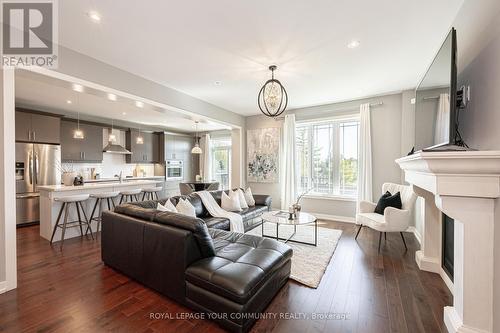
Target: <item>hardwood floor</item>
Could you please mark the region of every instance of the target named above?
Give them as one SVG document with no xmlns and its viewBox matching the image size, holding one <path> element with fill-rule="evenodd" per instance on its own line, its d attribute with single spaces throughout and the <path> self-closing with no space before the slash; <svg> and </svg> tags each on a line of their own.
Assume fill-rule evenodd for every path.
<svg viewBox="0 0 500 333">
<path fill-rule="evenodd" d="M 318 289 L 312 289 L 291 281 L 286 284 L 268 307 L 266 312 L 279 314 L 275 319 L 262 319 L 254 325 L 252 332 L 446 332 L 443 321 L 443 307 L 452 303 L 452 296 L 438 275 L 420 271 L 414 260 L 414 254 L 419 245 L 412 234 L 405 234 L 409 249 L 406 253 L 399 234 L 388 234 L 387 241 L 382 240 L 381 254 L 377 253 L 378 233 L 366 228 L 361 231 L 357 243 L 354 239 L 355 227 L 351 224 L 326 222 L 321 225 L 343 230 L 341 239 Z M 38 226 L 17 229 L 18 271 L 18 288 L 0 296 L 0 332 L 97 332 L 108 331 L 131 332 L 223 332 L 221 328 L 211 321 L 194 318 L 188 320 L 170 319 L 150 319 L 151 313 L 166 313 L 172 316 L 194 313 L 103 265 L 100 259 L 100 242 L 87 239 L 74 239 L 65 241 L 62 253 L 58 246 L 50 247 L 49 242 L 40 238 Z M 306 313 L 309 319 L 292 319 L 280 318 L 279 313 L 290 313 L 298 317 Z"/>
</svg>

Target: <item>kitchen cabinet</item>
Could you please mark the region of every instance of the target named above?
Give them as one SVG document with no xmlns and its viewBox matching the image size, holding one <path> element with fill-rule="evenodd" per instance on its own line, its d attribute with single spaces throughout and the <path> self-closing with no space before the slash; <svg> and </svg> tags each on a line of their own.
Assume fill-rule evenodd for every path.
<svg viewBox="0 0 500 333">
<path fill-rule="evenodd" d="M 101 162 L 103 159 L 103 130 L 101 126 L 82 123 L 80 123 L 80 130 L 82 130 L 84 135 L 84 139 L 74 139 L 73 136 L 74 132 L 78 125 L 73 121 L 61 121 L 61 157 L 62 161 L 73 162 Z"/>
<path fill-rule="evenodd" d="M 59 117 L 27 112 L 21 111 L 16 111 L 15 132 L 15 137 L 16 141 L 40 143 L 56 144 L 60 144 L 60 131 L 61 121 Z"/>
<path fill-rule="evenodd" d="M 186 161 L 190 159 L 191 151 L 193 144 L 194 137 L 186 135 L 180 134 L 179 135 L 162 133 L 160 136 L 160 161 L 175 160 L 182 160 Z"/>
<path fill-rule="evenodd" d="M 159 135 L 155 133 L 143 132 L 138 131 L 140 130 L 130 129 L 126 134 L 126 148 L 133 153 L 126 156 L 126 163 L 160 163 L 159 144 Z M 143 143 L 138 145 L 137 141 L 137 137 L 143 136 Z"/>
<path fill-rule="evenodd" d="M 169 160 L 178 160 L 183 161 L 183 180 L 193 180 L 195 175 L 198 171 L 198 163 L 199 155 L 192 155 L 191 150 L 194 144 L 194 137 L 189 135 L 181 134 L 160 133 L 160 150 L 159 148 L 161 164 Z"/>
</svg>

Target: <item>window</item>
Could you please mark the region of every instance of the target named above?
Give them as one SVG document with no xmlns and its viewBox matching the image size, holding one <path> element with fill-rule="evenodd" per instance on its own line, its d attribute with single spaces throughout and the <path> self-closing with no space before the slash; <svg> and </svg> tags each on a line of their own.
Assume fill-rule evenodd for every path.
<svg viewBox="0 0 500 333">
<path fill-rule="evenodd" d="M 221 189 L 230 189 L 230 176 L 231 154 L 231 137 L 223 137 L 216 137 L 211 139 L 212 159 L 212 178 L 220 183 Z"/>
<path fill-rule="evenodd" d="M 344 120 L 346 119 L 303 123 L 298 123 L 296 129 L 296 145 L 298 157 L 299 179 L 298 190 L 300 194 L 310 190 L 309 194 L 331 196 L 355 197 L 357 193 L 358 146 L 359 121 L 355 119 Z"/>
</svg>

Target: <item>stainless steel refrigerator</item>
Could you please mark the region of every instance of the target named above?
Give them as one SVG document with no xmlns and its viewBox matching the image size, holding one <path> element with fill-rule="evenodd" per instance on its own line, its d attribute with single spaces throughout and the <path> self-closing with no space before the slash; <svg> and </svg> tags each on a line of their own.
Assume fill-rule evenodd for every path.
<svg viewBox="0 0 500 333">
<path fill-rule="evenodd" d="M 61 161 L 61 149 L 60 145 L 25 143 L 16 143 L 16 224 L 19 225 L 31 223 L 39 221 L 39 207 L 40 195 L 37 187 L 41 185 L 55 185 L 61 183 L 61 175 L 59 166 Z"/>
</svg>

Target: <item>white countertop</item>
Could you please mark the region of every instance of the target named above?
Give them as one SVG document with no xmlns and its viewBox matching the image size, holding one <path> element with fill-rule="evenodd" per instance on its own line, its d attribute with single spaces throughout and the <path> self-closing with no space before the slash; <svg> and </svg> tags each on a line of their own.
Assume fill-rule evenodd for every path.
<svg viewBox="0 0 500 333">
<path fill-rule="evenodd" d="M 53 185 L 43 186 L 37 186 L 40 192 L 46 191 L 51 192 L 76 191 L 104 188 L 112 188 L 143 185 L 149 185 L 145 187 L 152 187 L 157 184 L 163 182 L 163 179 L 159 179 L 157 180 L 124 180 L 122 183 L 118 182 L 107 182 L 85 183 L 84 185 L 78 186 Z"/>
<path fill-rule="evenodd" d="M 124 181 L 141 180 L 165 180 L 165 176 L 147 176 L 145 177 L 124 177 L 123 179 Z M 119 179 L 115 177 L 109 177 L 109 178 L 89 179 L 84 179 L 84 182 L 87 183 L 109 182 L 119 182 Z"/>
</svg>

